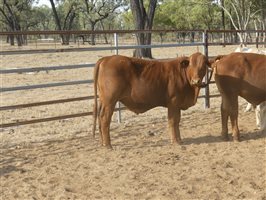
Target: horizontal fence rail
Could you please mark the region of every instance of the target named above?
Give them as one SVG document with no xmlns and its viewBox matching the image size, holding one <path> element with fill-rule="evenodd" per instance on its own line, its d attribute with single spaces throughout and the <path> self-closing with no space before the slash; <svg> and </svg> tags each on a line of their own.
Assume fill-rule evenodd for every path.
<svg viewBox="0 0 266 200">
<path fill-rule="evenodd" d="M 21 73 L 25 73 L 36 72 L 45 71 L 58 70 L 73 69 L 86 68 L 90 67 L 94 67 L 95 64 L 81 64 L 77 65 L 71 65 L 59 66 L 41 67 L 23 68 L 4 69 L 2 69 L 0 70 L 0 74 L 4 74 Z"/>
<path fill-rule="evenodd" d="M 78 101 L 93 99 L 94 99 L 94 96 L 83 96 L 85 97 L 80 97 L 64 99 L 54 100 L 41 102 L 37 102 L 33 103 L 23 104 L 8 106 L 2 106 L 0 107 L 0 111 L 7 110 L 18 109 L 31 107 L 47 105 L 62 103 L 64 103 Z"/>
<path fill-rule="evenodd" d="M 197 46 L 204 45 L 204 43 L 194 42 L 196 43 L 186 44 L 177 44 L 179 43 L 173 44 L 168 44 L 140 45 L 123 45 L 116 47 L 99 47 L 79 48 L 74 48 L 54 49 L 50 49 L 30 50 L 24 50 L 8 51 L 4 51 L 0 52 L 0 55 L 10 55 L 27 54 L 46 53 L 52 53 L 69 52 L 73 52 L 92 51 L 97 51 L 116 50 L 123 50 L 132 49 L 151 48 L 159 48 L 172 47 L 191 46 Z"/>
<path fill-rule="evenodd" d="M 6 128 L 11 127 L 24 125 L 37 123 L 53 121 L 67 119 L 71 118 L 82 117 L 86 116 L 93 115 L 93 112 L 84 112 L 82 113 L 78 113 L 74 114 L 64 115 L 53 117 L 44 118 L 31 120 L 23 121 L 14 122 L 2 124 L 0 124 L 0 128 Z M 126 107 L 121 107 L 119 108 L 115 108 L 114 111 L 119 111 L 126 110 Z"/>
<path fill-rule="evenodd" d="M 170 29 L 169 30 L 161 29 L 154 29 L 152 30 L 103 30 L 97 30 L 93 31 L 89 30 L 77 30 L 79 31 L 73 30 L 67 30 L 47 31 L 24 31 L 0 32 L 0 35 L 50 35 L 64 35 L 73 34 L 77 35 L 96 34 L 124 34 L 129 33 L 133 34 L 140 33 L 148 33 L 146 32 L 153 33 L 159 33 L 180 32 L 203 32 L 205 31 L 209 33 L 245 33 L 243 32 L 252 33 L 252 32 L 265 33 L 266 31 L 264 30 L 214 30 L 196 29 L 190 30 Z"/>
<path fill-rule="evenodd" d="M 91 112 L 86 112 L 82 113 L 79 113 L 75 114 L 65 115 L 53 117 L 37 119 L 24 121 L 13 122 L 4 124 L 0 124 L 0 128 L 4 128 L 16 126 L 31 124 L 45 122 L 59 120 L 67 119 L 72 118 L 81 117 L 90 115 L 94 114 Z"/>
<path fill-rule="evenodd" d="M 179 32 L 204 32 L 204 29 L 184 30 L 170 29 L 168 30 L 160 29 L 152 30 L 103 30 L 105 31 L 99 30 L 92 31 L 90 30 L 77 30 L 79 31 L 73 30 L 67 30 L 47 31 L 20 31 L 4 32 L 0 32 L 0 35 L 67 35 L 72 34 L 79 35 L 98 34 L 128 34 L 147 33 L 160 33 Z"/>
<path fill-rule="evenodd" d="M 93 80 L 82 80 L 78 81 L 74 81 L 64 82 L 51 83 L 35 85 L 24 86 L 10 87 L 4 88 L 0 88 L 0 92 L 6 92 L 22 90 L 28 90 L 44 88 L 53 87 L 65 86 L 74 85 L 86 84 L 93 83 Z"/>
<path fill-rule="evenodd" d="M 40 35 L 79 35 L 102 34 L 114 34 L 114 45 L 99 47 L 77 48 L 40 49 L 21 50 L 1 51 L 0 55 L 32 54 L 45 53 L 75 52 L 90 51 L 106 51 L 108 50 L 115 51 L 115 54 L 118 54 L 118 50 L 137 49 L 144 48 L 163 48 L 170 47 L 193 46 L 202 46 L 205 55 L 208 56 L 208 46 L 240 44 L 239 43 L 229 42 L 225 40 L 222 42 L 209 42 L 208 37 L 209 33 L 260 33 L 266 34 L 266 30 L 244 30 L 246 31 L 238 30 L 239 31 L 231 30 L 203 30 L 199 29 L 197 30 L 122 30 L 100 31 L 32 31 L 10 32 L 0 32 L 0 36 L 33 35 L 37 36 Z M 134 45 L 118 45 L 118 34 L 133 34 L 148 33 L 146 32 L 155 33 L 189 33 L 196 32 L 202 34 L 202 42 L 182 43 L 177 42 L 169 44 Z M 96 64 L 91 63 L 87 64 L 43 67 L 36 67 L 16 69 L 4 69 L 0 70 L 0 74 L 25 73 L 56 70 L 78 69 L 83 68 L 92 67 Z M 94 96 L 83 96 L 85 97 L 80 97 L 39 102 L 6 106 L 1 106 L 0 111 L 4 111 L 16 109 L 28 108 L 37 106 L 41 106 L 78 101 L 94 99 Z M 16 91 L 42 88 L 46 88 L 62 86 L 84 84 L 88 84 L 93 83 L 93 80 L 76 80 L 78 81 L 73 81 L 54 83 L 50 83 L 35 85 L 21 86 L 0 88 L 0 92 Z M 6 128 L 16 126 L 59 120 L 71 118 L 88 116 L 93 114 L 93 112 L 85 112 L 83 113 L 79 113 L 31 120 L 19 121 L 2 124 L 1 123 L 0 128 Z M 204 98 L 208 104 L 209 98 L 221 96 L 218 94 L 210 95 L 208 87 L 207 87 L 204 94 L 197 98 Z M 265 40 L 259 42 L 256 38 L 256 42 L 247 42 L 247 44 L 261 44 L 265 45 Z M 127 108 L 118 106 L 115 111 L 125 110 Z M 214 81 L 210 82 L 214 84 Z"/>
<path fill-rule="evenodd" d="M 220 46 L 227 45 L 225 46 L 234 45 L 237 43 L 229 42 L 211 42 L 213 43 L 208 43 L 208 46 Z M 266 43 L 266 42 L 258 42 L 260 43 L 256 42 L 245 42 L 246 45 L 253 45 L 258 44 L 265 45 Z"/>
</svg>

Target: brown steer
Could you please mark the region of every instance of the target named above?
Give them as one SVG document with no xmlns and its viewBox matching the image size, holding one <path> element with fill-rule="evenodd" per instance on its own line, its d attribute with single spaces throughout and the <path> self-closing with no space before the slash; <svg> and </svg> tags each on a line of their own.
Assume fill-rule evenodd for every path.
<svg viewBox="0 0 266 200">
<path fill-rule="evenodd" d="M 215 73 L 215 81 L 220 92 L 222 97 L 221 111 L 222 125 L 222 133 L 221 133 L 225 140 L 228 140 L 228 118 L 230 117 L 232 128 L 233 139 L 238 142 L 240 138 L 239 134 L 238 121 L 238 96 L 242 97 L 252 104 L 257 105 L 261 103 L 266 100 L 266 56 L 264 55 L 249 53 L 232 53 L 225 56 L 220 56 L 216 58 L 216 61 L 213 65 Z"/>
<path fill-rule="evenodd" d="M 196 103 L 203 77 L 206 73 L 207 65 L 208 61 L 205 56 L 200 53 L 196 53 L 188 57 L 183 57 L 170 60 L 159 61 L 153 60 L 148 60 L 133 58 L 117 55 L 105 57 L 99 60 L 95 66 L 94 77 L 95 102 L 94 109 L 94 117 L 93 134 L 94 136 L 96 125 L 96 119 L 98 115 L 99 126 L 99 130 L 101 137 L 103 146 L 111 147 L 110 136 L 110 122 L 115 106 L 118 101 L 122 102 L 128 109 L 136 113 L 141 113 L 158 106 L 168 107 L 168 120 L 171 138 L 171 143 L 180 143 L 181 139 L 179 130 L 180 110 L 185 110 L 192 106 Z M 99 90 L 99 109 L 97 105 L 97 85 Z"/>
</svg>

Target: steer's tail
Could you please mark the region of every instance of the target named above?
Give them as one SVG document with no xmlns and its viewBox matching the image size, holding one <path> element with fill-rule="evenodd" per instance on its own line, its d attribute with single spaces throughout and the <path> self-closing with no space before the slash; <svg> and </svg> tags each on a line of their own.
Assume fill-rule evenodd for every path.
<svg viewBox="0 0 266 200">
<path fill-rule="evenodd" d="M 93 118 L 93 130 L 92 128 L 93 137 L 95 137 L 95 133 L 97 120 L 98 114 L 98 107 L 97 96 L 97 92 L 98 76 L 99 68 L 101 61 L 100 59 L 96 64 L 94 70 L 94 101 Z"/>
</svg>

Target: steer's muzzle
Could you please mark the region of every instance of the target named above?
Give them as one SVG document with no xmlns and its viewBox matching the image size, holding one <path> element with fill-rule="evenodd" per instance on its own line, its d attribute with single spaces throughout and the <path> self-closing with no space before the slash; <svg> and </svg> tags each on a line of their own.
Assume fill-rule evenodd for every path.
<svg viewBox="0 0 266 200">
<path fill-rule="evenodd" d="M 202 84 L 201 85 L 201 81 L 198 77 L 197 79 L 192 79 L 191 81 L 191 85 L 194 86 L 201 86 Z"/>
</svg>

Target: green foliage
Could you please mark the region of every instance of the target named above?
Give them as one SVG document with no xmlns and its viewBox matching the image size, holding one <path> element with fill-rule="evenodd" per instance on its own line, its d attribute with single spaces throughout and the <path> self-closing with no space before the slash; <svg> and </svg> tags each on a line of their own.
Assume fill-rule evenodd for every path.
<svg viewBox="0 0 266 200">
<path fill-rule="evenodd" d="M 31 14 L 33 1 L 35 0 L 0 0 L 0 21 L 6 26 L 2 29 L 9 30 L 27 30 L 31 25 L 32 27 L 32 20 L 28 20 L 28 18 Z"/>
<path fill-rule="evenodd" d="M 82 29 L 89 30 L 92 28 L 91 24 L 95 23 L 94 29 L 134 29 L 133 17 L 129 5 L 129 0 L 54 0 L 56 7 L 62 26 L 67 26 L 69 18 L 67 18 L 70 10 L 75 16 L 72 26 L 66 28 L 82 30 Z M 222 0 L 159 0 L 157 6 L 153 25 L 153 29 L 221 29 L 222 8 L 218 6 Z M 0 29 L 4 31 L 11 30 L 55 30 L 56 28 L 51 6 L 43 6 L 37 7 L 33 5 L 39 0 L 0 0 Z M 252 13 L 256 12 L 250 21 L 248 28 L 254 29 L 255 20 L 259 28 L 266 24 L 266 0 L 224 0 L 224 4 L 226 9 L 231 12 L 233 20 L 237 20 L 237 16 L 233 11 L 232 3 L 239 3 L 239 7 L 248 5 Z M 232 28 L 229 17 L 225 14 L 225 27 L 228 29 Z M 144 5 L 147 6 L 148 0 L 144 0 Z M 11 8 L 8 10 L 7 5 Z M 241 8 L 245 10 L 245 7 Z M 16 24 L 11 23 L 16 22 Z"/>
<path fill-rule="evenodd" d="M 159 7 L 156 13 L 154 25 L 157 28 L 162 28 L 185 29 L 209 29 L 216 28 L 219 23 L 220 18 L 219 9 L 217 5 L 213 4 L 211 0 L 165 0 Z"/>
<path fill-rule="evenodd" d="M 80 0 L 79 3 L 80 13 L 79 11 L 80 20 L 82 24 L 82 28 L 85 29 L 90 29 L 94 30 L 101 25 L 98 23 L 101 22 L 105 24 L 108 24 L 108 21 L 111 21 L 115 25 L 114 21 L 116 17 L 120 12 L 119 8 L 125 5 L 125 1 L 123 0 Z"/>
<path fill-rule="evenodd" d="M 53 21 L 51 9 L 46 5 L 43 5 L 39 7 L 33 7 L 30 14 L 32 17 L 29 18 L 30 21 L 32 21 L 33 26 L 28 29 L 33 30 L 51 30 L 55 29 L 54 21 Z"/>
</svg>

